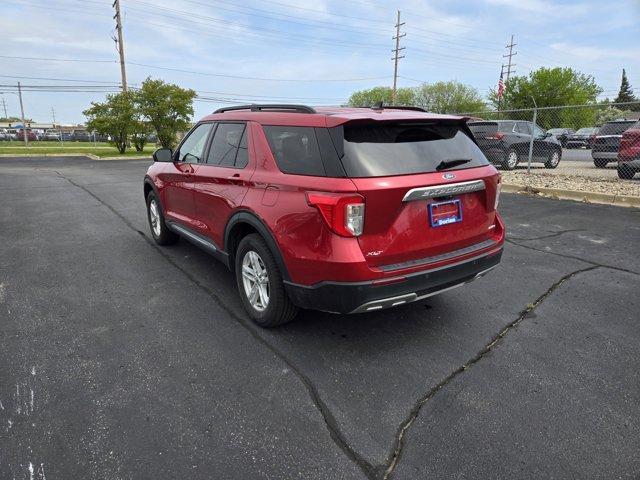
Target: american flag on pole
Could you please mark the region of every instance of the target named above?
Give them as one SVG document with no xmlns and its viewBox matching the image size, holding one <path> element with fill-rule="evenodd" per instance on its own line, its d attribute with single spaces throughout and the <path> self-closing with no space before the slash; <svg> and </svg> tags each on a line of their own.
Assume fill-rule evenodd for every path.
<svg viewBox="0 0 640 480">
<path fill-rule="evenodd" d="M 501 100 L 503 96 L 505 88 L 505 85 L 503 79 L 503 71 L 501 71 L 501 74 L 498 83 L 497 96 L 498 100 Z"/>
</svg>

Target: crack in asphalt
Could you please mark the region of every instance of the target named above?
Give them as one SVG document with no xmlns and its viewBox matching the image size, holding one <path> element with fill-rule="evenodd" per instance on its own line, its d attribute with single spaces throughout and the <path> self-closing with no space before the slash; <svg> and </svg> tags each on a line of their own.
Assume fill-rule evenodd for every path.
<svg viewBox="0 0 640 480">
<path fill-rule="evenodd" d="M 524 244 L 519 243 L 507 238 L 505 241 L 510 244 L 534 251 L 538 252 L 557 256 L 569 259 L 576 260 L 595 266 L 619 271 L 627 273 L 636 275 L 640 275 L 640 273 L 633 270 L 615 266 L 613 265 L 605 264 L 586 259 L 581 257 L 552 251 L 538 248 Z"/>
<path fill-rule="evenodd" d="M 531 238 L 518 237 L 507 235 L 509 239 L 524 241 L 529 241 L 545 239 L 557 237 L 564 234 L 568 233 L 583 232 L 587 230 L 581 229 L 567 229 L 569 230 L 564 230 L 551 233 L 550 234 Z"/>
<path fill-rule="evenodd" d="M 517 318 L 506 325 L 474 356 L 453 371 L 418 400 L 405 419 L 400 425 L 395 437 L 390 455 L 384 465 L 373 466 L 350 446 L 341 431 L 335 418 L 312 382 L 284 353 L 268 342 L 250 322 L 238 315 L 220 299 L 218 295 L 164 252 L 143 232 L 137 229 L 129 220 L 83 185 L 77 183 L 55 170 L 56 174 L 68 181 L 72 185 L 82 190 L 107 208 L 132 230 L 137 233 L 167 261 L 212 298 L 216 304 L 233 318 L 242 326 L 259 342 L 290 368 L 305 387 L 312 401 L 322 417 L 332 440 L 350 460 L 356 464 L 369 480 L 387 480 L 391 478 L 402 457 L 406 435 L 419 415 L 422 408 L 440 391 L 447 386 L 456 378 L 481 360 L 512 330 L 524 320 L 560 286 L 576 275 L 600 268 L 606 268 L 637 275 L 640 273 L 620 267 L 599 263 L 576 256 L 546 250 L 519 243 L 513 240 L 526 241 L 538 240 L 560 236 L 566 233 L 585 231 L 580 229 L 562 231 L 530 239 L 515 237 L 504 239 L 510 244 L 542 253 L 554 255 L 587 263 L 589 267 L 579 269 L 564 275 L 532 303 L 528 304 L 520 313 Z"/>
<path fill-rule="evenodd" d="M 306 389 L 313 403 L 323 419 L 332 440 L 342 451 L 347 457 L 355 463 L 369 480 L 376 480 L 379 476 L 380 467 L 375 467 L 367 461 L 349 445 L 346 439 L 340 430 L 337 421 L 326 404 L 322 399 L 317 389 L 309 378 L 281 351 L 270 343 L 258 333 L 258 327 L 254 327 L 250 322 L 238 315 L 229 307 L 225 304 L 215 292 L 199 280 L 164 252 L 143 232 L 139 230 L 125 217 L 110 205 L 88 189 L 68 178 L 58 171 L 52 170 L 58 175 L 96 200 L 121 220 L 125 225 L 138 234 L 157 252 L 169 263 L 183 274 L 194 284 L 206 293 L 223 310 L 243 327 L 261 344 L 291 369 Z"/>
<path fill-rule="evenodd" d="M 459 375 L 463 373 L 487 355 L 510 331 L 516 327 L 560 286 L 574 276 L 586 272 L 602 267 L 593 264 L 592 266 L 580 269 L 564 275 L 532 303 L 527 305 L 517 318 L 509 323 L 501 329 L 499 333 L 493 337 L 489 343 L 473 357 L 452 372 L 423 396 L 418 401 L 407 417 L 401 424 L 395 438 L 394 444 L 391 455 L 388 459 L 386 469 L 382 478 L 384 480 L 391 478 L 397 466 L 402 454 L 405 443 L 405 437 L 407 432 L 418 417 L 423 406 L 433 398 L 436 394 L 450 383 Z"/>
</svg>

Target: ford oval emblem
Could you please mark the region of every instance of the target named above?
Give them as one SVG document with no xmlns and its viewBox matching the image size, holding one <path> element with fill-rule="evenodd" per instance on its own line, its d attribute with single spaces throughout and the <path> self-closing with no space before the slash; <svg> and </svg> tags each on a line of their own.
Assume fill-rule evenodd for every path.
<svg viewBox="0 0 640 480">
<path fill-rule="evenodd" d="M 446 173 L 442 175 L 443 180 L 444 179 L 446 179 L 448 180 L 456 178 L 455 174 L 451 173 Z"/>
</svg>

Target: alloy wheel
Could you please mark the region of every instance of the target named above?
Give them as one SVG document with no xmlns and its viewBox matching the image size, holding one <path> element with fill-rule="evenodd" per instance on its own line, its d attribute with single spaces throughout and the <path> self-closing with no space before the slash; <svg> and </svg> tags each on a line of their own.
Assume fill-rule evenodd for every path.
<svg viewBox="0 0 640 480">
<path fill-rule="evenodd" d="M 160 237 L 161 231 L 161 226 L 159 209 L 157 203 L 155 199 L 150 202 L 149 209 L 149 214 L 151 226 L 153 232 L 156 237 Z"/>
<path fill-rule="evenodd" d="M 270 290 L 269 285 L 269 277 L 264 262 L 258 253 L 250 249 L 245 255 L 242 262 L 242 281 L 245 295 L 253 308 L 260 312 L 264 311 L 268 307 Z"/>
</svg>

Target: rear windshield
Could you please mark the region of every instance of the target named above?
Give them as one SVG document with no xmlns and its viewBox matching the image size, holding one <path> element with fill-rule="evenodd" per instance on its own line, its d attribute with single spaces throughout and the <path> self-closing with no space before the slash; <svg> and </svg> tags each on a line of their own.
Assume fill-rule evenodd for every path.
<svg viewBox="0 0 640 480">
<path fill-rule="evenodd" d="M 607 123 L 602 126 L 599 131 L 597 135 L 620 135 L 634 124 L 634 122 L 610 122 L 612 123 Z"/>
<path fill-rule="evenodd" d="M 343 130 L 342 151 L 339 151 L 346 174 L 351 177 L 373 177 L 435 172 L 438 165 L 444 161 L 466 160 L 466 162 L 446 169 L 448 170 L 469 168 L 487 165 L 488 161 L 473 140 L 461 130 L 460 122 L 441 122 L 436 123 L 376 124 L 366 124 L 344 125 Z"/>
<path fill-rule="evenodd" d="M 590 135 L 595 133 L 599 130 L 597 128 L 589 127 L 583 127 L 585 128 L 581 128 L 575 133 L 578 135 Z"/>
</svg>

